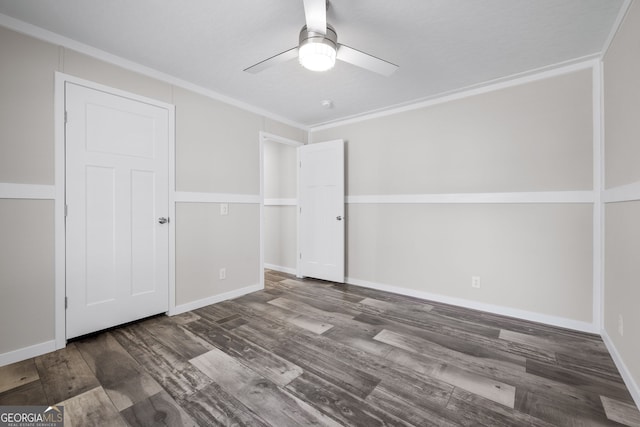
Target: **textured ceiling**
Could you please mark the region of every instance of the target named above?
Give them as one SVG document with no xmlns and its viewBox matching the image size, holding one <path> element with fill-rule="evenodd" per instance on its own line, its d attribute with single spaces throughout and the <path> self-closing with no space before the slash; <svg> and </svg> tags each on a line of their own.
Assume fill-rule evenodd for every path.
<svg viewBox="0 0 640 427">
<path fill-rule="evenodd" d="M 244 68 L 297 45 L 298 34 L 304 23 L 303 0 L 237 0 L 231 1 L 191 0 L 0 0 L 0 13 L 31 24 L 200 86 L 308 127 L 395 106 L 414 102 L 504 77 L 600 55 L 625 1 L 616 0 L 331 0 L 327 21 L 336 28 L 339 42 L 399 65 L 399 70 L 390 77 L 383 77 L 341 62 L 330 72 L 316 73 L 304 69 L 294 60 L 256 74 L 243 73 Z M 333 100 L 333 109 L 322 108 L 321 100 Z"/>
</svg>

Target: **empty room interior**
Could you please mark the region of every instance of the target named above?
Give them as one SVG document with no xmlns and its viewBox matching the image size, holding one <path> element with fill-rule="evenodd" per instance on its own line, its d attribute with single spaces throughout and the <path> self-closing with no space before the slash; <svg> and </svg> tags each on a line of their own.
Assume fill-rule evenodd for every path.
<svg viewBox="0 0 640 427">
<path fill-rule="evenodd" d="M 0 0 L 0 412 L 14 406 L 62 406 L 67 425 L 227 425 L 272 426 L 332 425 L 640 426 L 640 3 L 636 0 L 408 0 L 399 2 L 331 0 L 248 1 Z"/>
</svg>

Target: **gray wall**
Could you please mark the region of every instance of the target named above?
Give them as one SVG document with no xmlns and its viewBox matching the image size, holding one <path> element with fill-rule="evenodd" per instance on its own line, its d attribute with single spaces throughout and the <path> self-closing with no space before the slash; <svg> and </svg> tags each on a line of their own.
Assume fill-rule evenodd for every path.
<svg viewBox="0 0 640 427">
<path fill-rule="evenodd" d="M 297 239 L 297 219 L 295 206 L 265 206 L 264 215 L 264 259 L 265 267 L 287 272 L 294 273 L 296 269 Z"/>
<path fill-rule="evenodd" d="M 0 286 L 2 296 L 0 302 L 0 354 L 52 340 L 54 335 L 54 219 L 54 203 L 50 200 L 30 200 L 0 199 Z"/>
<path fill-rule="evenodd" d="M 179 88 L 174 88 L 174 103 L 176 107 L 176 191 L 214 193 L 259 194 L 259 153 L 258 136 L 262 126 L 262 117 L 254 114 Z"/>
<path fill-rule="evenodd" d="M 219 215 L 220 207 L 219 203 L 177 203 L 176 211 L 176 304 L 180 305 L 204 299 L 259 283 L 260 270 L 259 265 L 259 204 L 229 204 L 229 215 Z M 226 279 L 219 280 L 219 268 L 226 268 Z"/>
<path fill-rule="evenodd" d="M 53 45 L 0 27 L 0 142 L 0 183 L 54 185 L 54 72 L 59 71 L 78 77 L 173 104 L 176 108 L 176 191 L 222 195 L 229 194 L 255 196 L 256 203 L 230 203 L 228 216 L 219 216 L 219 203 L 176 203 L 176 305 L 193 303 L 259 284 L 261 274 L 259 220 L 259 130 L 306 138 L 306 132 L 264 117 L 62 47 Z M 54 340 L 54 221 L 52 200 L 25 200 L 0 198 L 0 292 L 0 356 Z M 227 268 L 227 280 L 219 280 L 218 270 L 221 266 Z"/>
<path fill-rule="evenodd" d="M 635 383 L 636 403 L 640 397 L 640 312 L 640 287 L 638 283 L 640 271 L 640 193 L 637 191 L 624 201 L 605 204 L 605 282 L 604 311 L 605 331 L 612 341 Z M 633 1 L 627 15 L 604 59 L 605 162 L 606 166 L 605 187 L 609 189 L 625 185 L 640 185 L 640 168 L 637 163 L 640 158 L 640 87 L 638 80 L 640 73 L 640 51 L 637 44 L 640 39 L 640 4 Z M 618 323 L 621 315 L 624 324 L 623 335 L 618 332 Z"/>
<path fill-rule="evenodd" d="M 351 281 L 396 287 L 477 304 L 485 304 L 588 324 L 592 322 L 593 204 L 550 203 L 500 204 L 467 203 L 453 204 L 409 203 L 383 203 L 385 195 L 418 195 L 508 192 L 551 192 L 591 190 L 593 186 L 592 72 L 584 70 L 472 96 L 423 108 L 311 132 L 314 142 L 342 138 L 347 141 L 347 196 L 369 196 L 366 203 L 349 203 L 347 215 L 347 275 Z M 481 289 L 471 288 L 471 276 L 481 276 Z"/>
<path fill-rule="evenodd" d="M 0 100 L 0 182 L 50 185 L 54 184 L 54 144 L 53 107 L 54 71 L 58 69 L 59 52 L 57 47 L 22 36 L 0 27 Z M 42 343 L 54 339 L 54 204 L 52 200 L 35 200 L 1 199 L 0 204 L 0 288 L 3 296 L 0 301 L 0 354 Z"/>
<path fill-rule="evenodd" d="M 54 123 L 53 116 L 54 72 L 58 70 L 59 54 L 58 48 L 0 27 L 0 90 L 2 94 L 0 98 L 1 111 L 0 118 L 0 182 L 7 183 L 40 184 L 54 184 L 54 164 L 53 160 L 54 150 Z"/>
</svg>

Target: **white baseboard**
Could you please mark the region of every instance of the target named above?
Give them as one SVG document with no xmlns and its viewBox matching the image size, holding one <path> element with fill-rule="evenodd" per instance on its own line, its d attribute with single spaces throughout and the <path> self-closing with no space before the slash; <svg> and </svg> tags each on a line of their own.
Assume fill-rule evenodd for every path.
<svg viewBox="0 0 640 427">
<path fill-rule="evenodd" d="M 601 337 L 622 377 L 631 395 L 635 402 L 636 406 L 640 409 L 640 386 L 634 379 L 631 374 L 606 330 L 602 329 L 601 332 Z"/>
<path fill-rule="evenodd" d="M 599 333 L 598 329 L 591 323 L 533 312 L 507 307 L 483 303 L 465 299 L 447 296 L 390 285 L 371 282 L 354 278 L 346 277 L 346 283 L 354 285 L 398 294 L 468 308 L 524 320 L 531 321 L 578 331 L 592 333 Z"/>
<path fill-rule="evenodd" d="M 209 297 L 188 303 L 179 305 L 168 312 L 170 316 L 181 314 L 190 311 L 194 310 L 213 304 L 232 299 L 254 292 L 264 289 L 260 284 L 256 284 L 220 294 Z"/>
<path fill-rule="evenodd" d="M 297 273 L 296 269 L 294 268 L 285 267 L 267 263 L 264 263 L 264 268 L 280 272 L 296 275 Z"/>
<path fill-rule="evenodd" d="M 48 353 L 56 350 L 56 344 L 55 340 L 49 341 L 37 344 L 31 346 L 0 354 L 0 366 L 4 366 Z"/>
</svg>

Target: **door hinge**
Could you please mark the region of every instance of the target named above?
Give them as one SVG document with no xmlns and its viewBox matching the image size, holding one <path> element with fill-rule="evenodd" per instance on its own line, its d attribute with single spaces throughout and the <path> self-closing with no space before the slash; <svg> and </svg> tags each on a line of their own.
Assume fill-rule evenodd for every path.
<svg viewBox="0 0 640 427">
<path fill-rule="evenodd" d="M 302 253 L 300 253 L 299 256 L 300 259 L 302 259 Z"/>
<path fill-rule="evenodd" d="M 299 165 L 300 169 L 302 167 L 302 163 L 300 160 Z"/>
<path fill-rule="evenodd" d="M 64 123 L 66 124 L 68 121 L 68 114 L 66 110 L 65 109 L 64 116 Z"/>
<path fill-rule="evenodd" d="M 66 218 L 68 215 L 68 206 L 69 205 L 65 204 L 64 209 L 64 217 Z"/>
<path fill-rule="evenodd" d="M 68 297 L 65 297 L 65 309 L 69 308 L 68 307 Z"/>
</svg>

